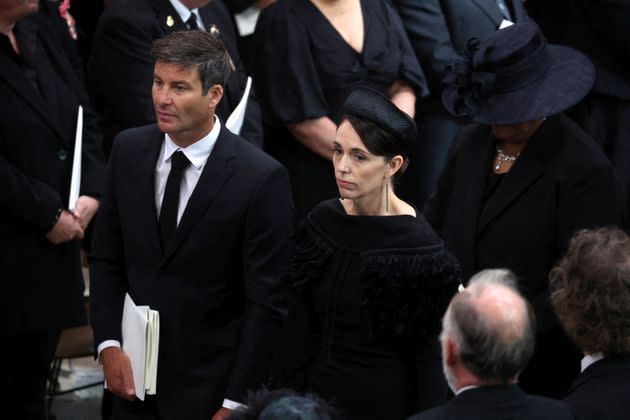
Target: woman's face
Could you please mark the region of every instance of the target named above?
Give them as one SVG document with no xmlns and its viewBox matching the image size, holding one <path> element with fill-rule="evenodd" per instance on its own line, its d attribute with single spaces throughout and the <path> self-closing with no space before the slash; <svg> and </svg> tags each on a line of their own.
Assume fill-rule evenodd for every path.
<svg viewBox="0 0 630 420">
<path fill-rule="evenodd" d="M 505 125 L 492 125 L 491 128 L 493 134 L 498 140 L 515 143 L 521 143 L 530 139 L 542 123 L 544 119 L 529 121 L 521 123 Z"/>
<path fill-rule="evenodd" d="M 389 176 L 393 175 L 390 162 L 385 157 L 372 154 L 366 148 L 358 134 L 346 119 L 338 127 L 334 143 L 333 164 L 337 183 L 341 198 L 356 199 L 373 195 L 378 198 Z"/>
</svg>

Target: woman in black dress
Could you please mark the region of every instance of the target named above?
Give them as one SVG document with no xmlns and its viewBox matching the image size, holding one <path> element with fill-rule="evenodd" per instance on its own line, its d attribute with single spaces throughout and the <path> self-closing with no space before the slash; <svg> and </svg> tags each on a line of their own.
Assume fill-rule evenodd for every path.
<svg viewBox="0 0 630 420">
<path fill-rule="evenodd" d="M 441 316 L 460 282 L 458 265 L 420 213 L 413 207 L 397 197 L 393 189 L 394 182 L 407 165 L 407 148 L 415 140 L 416 128 L 412 119 L 393 105 L 385 95 L 363 87 L 350 95 L 343 109 L 344 117 L 337 131 L 333 161 L 335 175 L 341 198 L 324 201 L 310 212 L 297 238 L 295 251 L 291 260 L 289 274 L 293 291 L 285 333 L 287 343 L 282 356 L 281 385 L 317 394 L 330 401 L 349 419 L 401 419 L 417 411 L 445 402 L 447 391 L 441 367 L 440 350 L 437 338 Z"/>
<path fill-rule="evenodd" d="M 338 193 L 330 166 L 333 150 L 332 142 L 341 116 L 340 109 L 348 94 L 359 85 L 367 85 L 384 93 L 402 110 L 413 116 L 416 96 L 424 96 L 428 93 L 424 76 L 408 40 L 399 17 L 388 1 L 379 0 L 279 0 L 261 13 L 256 30 L 257 55 L 254 81 L 261 100 L 265 123 L 265 149 L 287 167 L 291 175 L 297 214 L 301 220 L 316 204 Z"/>
</svg>

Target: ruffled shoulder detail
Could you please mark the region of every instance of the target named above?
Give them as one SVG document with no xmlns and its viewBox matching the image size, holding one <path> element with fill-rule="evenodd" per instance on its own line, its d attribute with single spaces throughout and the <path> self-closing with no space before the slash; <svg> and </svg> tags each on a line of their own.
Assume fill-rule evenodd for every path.
<svg viewBox="0 0 630 420">
<path fill-rule="evenodd" d="M 362 303 L 368 319 L 371 334 L 380 337 L 414 337 L 419 338 L 433 336 L 439 333 L 441 319 L 450 301 L 461 283 L 462 274 L 457 259 L 441 244 L 418 249 L 363 253 L 361 280 L 364 292 Z"/>
<path fill-rule="evenodd" d="M 298 292 L 314 279 L 319 279 L 327 261 L 334 251 L 331 243 L 307 220 L 298 231 L 294 239 L 294 245 L 289 257 L 288 267 L 286 276 L 288 284 L 294 292 Z"/>
</svg>

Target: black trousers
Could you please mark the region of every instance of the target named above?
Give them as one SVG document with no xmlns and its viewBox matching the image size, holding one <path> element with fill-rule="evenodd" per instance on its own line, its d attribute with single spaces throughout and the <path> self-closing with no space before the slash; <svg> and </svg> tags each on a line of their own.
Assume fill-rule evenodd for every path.
<svg viewBox="0 0 630 420">
<path fill-rule="evenodd" d="M 46 386 L 50 371 L 50 366 L 53 359 L 60 332 L 56 331 L 39 331 L 13 335 L 3 335 L 3 343 L 0 347 L 0 359 L 3 363 L 2 386 L 2 397 L 4 401 L 3 408 L 5 419 L 38 420 L 46 419 Z"/>
</svg>

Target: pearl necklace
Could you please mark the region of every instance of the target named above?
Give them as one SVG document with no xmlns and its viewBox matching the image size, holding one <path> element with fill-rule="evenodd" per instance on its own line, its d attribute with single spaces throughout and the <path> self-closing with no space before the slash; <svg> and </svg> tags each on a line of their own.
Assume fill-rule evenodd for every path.
<svg viewBox="0 0 630 420">
<path fill-rule="evenodd" d="M 497 144 L 496 151 L 497 155 L 496 156 L 497 162 L 494 168 L 496 170 L 494 171 L 499 171 L 501 167 L 501 165 L 505 162 L 513 162 L 519 157 L 520 153 L 518 153 L 515 155 L 510 155 L 506 154 Z"/>
</svg>

